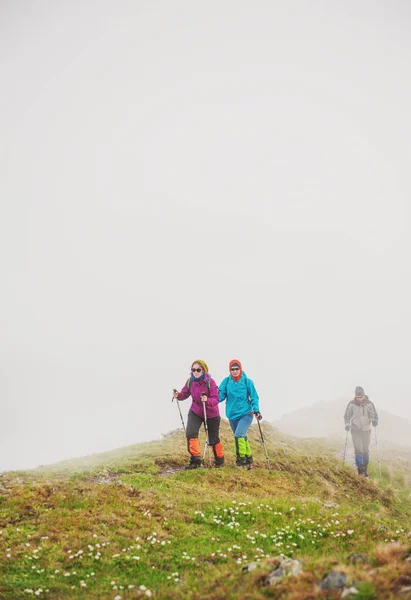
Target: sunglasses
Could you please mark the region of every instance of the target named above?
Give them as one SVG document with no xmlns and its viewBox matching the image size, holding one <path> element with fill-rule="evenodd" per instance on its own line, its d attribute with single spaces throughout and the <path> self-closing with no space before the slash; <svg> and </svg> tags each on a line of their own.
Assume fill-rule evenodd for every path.
<svg viewBox="0 0 411 600">
<path fill-rule="evenodd" d="M 191 370 L 193 373 L 198 372 L 196 373 L 201 373 L 202 369 L 200 368 L 193 368 Z"/>
<path fill-rule="evenodd" d="M 230 370 L 233 371 L 238 371 L 241 369 L 238 367 L 231 367 Z"/>
</svg>

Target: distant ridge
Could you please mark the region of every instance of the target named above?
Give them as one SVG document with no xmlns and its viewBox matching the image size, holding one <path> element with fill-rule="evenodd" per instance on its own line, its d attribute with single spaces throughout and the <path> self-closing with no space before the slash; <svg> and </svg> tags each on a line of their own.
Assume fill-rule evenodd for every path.
<svg viewBox="0 0 411 600">
<path fill-rule="evenodd" d="M 274 426 L 284 433 L 302 438 L 333 438 L 345 436 L 343 416 L 347 405 L 350 399 L 342 398 L 335 401 L 327 402 L 318 402 L 310 406 L 302 407 L 282 416 L 279 420 L 273 422 Z M 380 409 L 376 406 L 380 421 L 377 429 L 379 441 L 389 445 L 411 447 L 411 423 L 406 419 Z"/>
</svg>

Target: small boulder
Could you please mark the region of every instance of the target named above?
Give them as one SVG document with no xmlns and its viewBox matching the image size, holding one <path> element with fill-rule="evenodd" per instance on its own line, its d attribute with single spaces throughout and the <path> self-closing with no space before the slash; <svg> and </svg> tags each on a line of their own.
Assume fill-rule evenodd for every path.
<svg viewBox="0 0 411 600">
<path fill-rule="evenodd" d="M 280 567 L 279 567 L 272 571 L 271 571 L 265 580 L 265 585 L 274 585 L 280 581 L 285 575 L 285 570 Z"/>
<path fill-rule="evenodd" d="M 357 564 L 365 563 L 369 562 L 368 554 L 354 553 L 349 556 L 348 555 L 348 560 L 350 563 Z"/>
<path fill-rule="evenodd" d="M 351 599 L 349 598 L 355 597 L 355 595 L 359 593 L 359 590 L 356 588 L 352 586 L 353 587 L 347 588 L 342 592 L 341 597 L 342 598 L 346 598 Z"/>
<path fill-rule="evenodd" d="M 256 562 L 253 562 L 246 565 L 242 568 L 243 573 L 244 572 L 250 572 L 256 569 L 258 565 Z"/>
<path fill-rule="evenodd" d="M 319 588 L 324 590 L 339 589 L 344 588 L 346 583 L 347 578 L 345 574 L 341 572 L 335 571 L 331 571 L 324 576 L 318 584 Z"/>
<path fill-rule="evenodd" d="M 300 561 L 289 558 L 286 558 L 281 561 L 280 566 L 286 573 L 288 575 L 298 575 L 302 573 L 303 571 L 302 564 Z"/>
</svg>

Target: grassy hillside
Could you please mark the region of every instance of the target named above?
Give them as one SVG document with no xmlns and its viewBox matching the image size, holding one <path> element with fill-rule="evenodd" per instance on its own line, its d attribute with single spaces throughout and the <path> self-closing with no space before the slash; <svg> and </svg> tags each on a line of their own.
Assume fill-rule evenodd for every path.
<svg viewBox="0 0 411 600">
<path fill-rule="evenodd" d="M 341 597 L 341 590 L 321 590 L 317 585 L 332 569 L 345 575 L 345 590 L 355 585 L 357 599 L 406 597 L 405 590 L 411 583 L 410 541 L 411 511 L 408 462 L 383 463 L 383 478 L 378 479 L 376 465 L 371 463 L 371 480 L 360 478 L 335 455 L 342 449 L 320 440 L 301 441 L 287 437 L 263 423 L 273 472 L 268 472 L 258 431 L 253 425 L 250 437 L 256 460 L 254 471 L 241 471 L 234 466 L 234 449 L 227 423 L 223 423 L 223 440 L 228 461 L 224 469 L 181 470 L 187 460 L 183 431 L 177 430 L 160 441 L 132 446 L 116 451 L 41 468 L 34 471 L 4 474 L 0 480 L 0 598 L 7 600 L 34 597 L 55 599 L 78 598 L 82 599 L 189 598 L 213 599 L 224 598 L 289 598 L 293 600 Z M 302 563 L 283 562 L 286 556 Z"/>
</svg>

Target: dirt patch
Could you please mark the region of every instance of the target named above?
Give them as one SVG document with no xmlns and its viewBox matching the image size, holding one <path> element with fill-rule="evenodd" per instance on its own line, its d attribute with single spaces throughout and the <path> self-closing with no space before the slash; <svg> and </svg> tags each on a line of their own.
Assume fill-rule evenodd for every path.
<svg viewBox="0 0 411 600">
<path fill-rule="evenodd" d="M 172 466 L 168 465 L 170 466 L 164 466 L 158 474 L 158 476 L 163 477 L 167 476 L 174 475 L 177 473 L 184 471 L 185 467 L 177 466 Z"/>
<path fill-rule="evenodd" d="M 99 485 L 108 485 L 121 480 L 121 473 L 112 471 L 111 472 L 109 469 L 96 475 L 87 476 L 85 479 L 88 483 L 91 483 Z"/>
</svg>

